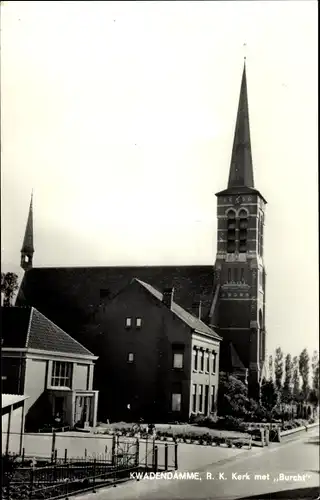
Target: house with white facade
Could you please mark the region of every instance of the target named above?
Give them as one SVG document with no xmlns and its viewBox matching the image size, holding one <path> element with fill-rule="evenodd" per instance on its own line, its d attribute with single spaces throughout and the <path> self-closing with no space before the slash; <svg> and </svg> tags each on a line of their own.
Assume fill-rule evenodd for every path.
<svg viewBox="0 0 320 500">
<path fill-rule="evenodd" d="M 93 390 L 93 379 L 95 362 L 98 358 L 36 309 L 32 307 L 2 307 L 2 392 L 26 397 L 24 406 L 26 431 L 37 431 L 48 426 L 57 427 L 68 426 L 72 428 L 77 427 L 95 427 L 97 417 L 98 391 Z"/>
</svg>

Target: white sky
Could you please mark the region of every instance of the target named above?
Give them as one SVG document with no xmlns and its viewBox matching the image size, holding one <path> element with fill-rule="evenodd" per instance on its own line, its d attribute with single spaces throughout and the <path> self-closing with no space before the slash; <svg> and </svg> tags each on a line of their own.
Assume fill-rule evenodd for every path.
<svg viewBox="0 0 320 500">
<path fill-rule="evenodd" d="M 240 2 L 16 2 L 1 2 L 1 28 L 2 270 L 19 272 L 20 253 L 32 187 L 34 191 L 35 266 L 109 265 L 114 264 L 214 264 L 216 248 L 216 191 L 226 188 L 240 86 L 245 41 L 252 144 L 256 186 L 268 200 L 266 220 L 265 257 L 267 272 L 267 347 L 270 353 L 278 345 L 295 356 L 306 346 L 311 351 L 318 346 L 318 132 L 317 1 Z"/>
</svg>

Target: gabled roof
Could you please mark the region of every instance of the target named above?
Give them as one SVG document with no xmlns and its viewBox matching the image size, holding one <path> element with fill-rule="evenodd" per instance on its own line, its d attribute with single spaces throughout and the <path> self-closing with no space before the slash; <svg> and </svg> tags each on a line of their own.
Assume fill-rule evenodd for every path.
<svg viewBox="0 0 320 500">
<path fill-rule="evenodd" d="M 47 317 L 85 345 L 91 335 L 90 326 L 94 320 L 92 315 L 101 303 L 106 304 L 135 278 L 150 284 L 158 290 L 174 287 L 175 291 L 175 299 L 183 308 L 191 313 L 194 309 L 194 303 L 202 303 L 203 318 L 209 313 L 213 297 L 213 287 L 214 265 L 135 266 L 84 267 L 34 268 L 26 271 L 21 284 L 15 306 L 33 306 L 43 313 Z"/>
<path fill-rule="evenodd" d="M 176 315 L 179 319 L 189 326 L 193 330 L 202 333 L 208 334 L 213 337 L 217 340 L 223 340 L 214 331 L 198 318 L 194 316 L 188 312 L 175 302 L 173 300 L 171 308 L 172 313 Z M 142 286 L 151 294 L 157 299 L 161 302 L 163 301 L 163 294 L 159 291 L 149 284 L 142 281 L 138 279 L 133 279 Z"/>
<path fill-rule="evenodd" d="M 2 327 L 1 331 L 2 337 L 2 348 L 25 348 L 85 356 L 93 356 L 93 354 L 68 334 L 51 321 L 36 309 L 32 307 L 3 307 L 1 310 L 1 317 Z"/>
</svg>

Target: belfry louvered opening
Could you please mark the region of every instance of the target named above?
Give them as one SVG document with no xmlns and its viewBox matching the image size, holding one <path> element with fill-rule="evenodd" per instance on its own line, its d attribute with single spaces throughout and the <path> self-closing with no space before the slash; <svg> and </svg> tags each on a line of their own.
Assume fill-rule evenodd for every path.
<svg viewBox="0 0 320 500">
<path fill-rule="evenodd" d="M 247 241 L 248 221 L 248 215 L 246 211 L 242 209 L 239 213 L 239 217 L 238 221 L 239 227 L 239 252 L 244 254 L 247 250 Z"/>
<path fill-rule="evenodd" d="M 236 215 L 235 211 L 231 210 L 230 210 L 227 215 L 227 252 L 230 253 L 234 253 L 236 250 Z"/>
</svg>

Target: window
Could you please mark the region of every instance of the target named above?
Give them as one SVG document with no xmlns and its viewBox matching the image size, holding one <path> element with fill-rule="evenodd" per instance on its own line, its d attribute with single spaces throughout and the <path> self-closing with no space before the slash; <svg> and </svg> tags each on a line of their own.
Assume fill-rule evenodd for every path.
<svg viewBox="0 0 320 500">
<path fill-rule="evenodd" d="M 231 270 L 232 269 L 228 268 L 228 280 L 226 281 L 231 282 Z"/>
<path fill-rule="evenodd" d="M 204 412 L 206 415 L 208 411 L 209 395 L 209 385 L 205 385 L 205 389 L 204 402 Z"/>
<path fill-rule="evenodd" d="M 209 352 L 206 352 L 206 372 L 209 373 L 210 371 L 210 356 Z"/>
<path fill-rule="evenodd" d="M 237 282 L 238 282 L 238 270 L 236 267 L 234 270 L 234 281 Z"/>
<path fill-rule="evenodd" d="M 194 348 L 193 351 L 193 370 L 197 371 L 198 369 L 198 350 Z"/>
<path fill-rule="evenodd" d="M 203 410 L 203 385 L 199 385 L 199 398 L 198 411 L 201 413 Z"/>
<path fill-rule="evenodd" d="M 172 396 L 172 411 L 175 412 L 180 412 L 181 410 L 181 393 L 173 393 Z"/>
<path fill-rule="evenodd" d="M 258 252 L 261 256 L 262 258 L 263 254 L 263 224 L 264 224 L 263 220 L 263 216 L 261 213 L 258 224 Z"/>
<path fill-rule="evenodd" d="M 259 284 L 260 288 L 263 288 L 263 274 L 262 269 L 259 269 L 258 273 L 259 279 Z"/>
<path fill-rule="evenodd" d="M 212 361 L 212 374 L 215 374 L 216 372 L 216 354 L 214 351 L 211 355 Z"/>
<path fill-rule="evenodd" d="M 215 410 L 215 386 L 211 386 L 211 412 L 212 414 Z"/>
<path fill-rule="evenodd" d="M 244 254 L 247 250 L 247 234 L 248 222 L 247 213 L 245 210 L 241 210 L 239 214 L 239 252 Z"/>
<path fill-rule="evenodd" d="M 200 350 L 199 354 L 200 356 L 200 371 L 202 371 L 203 373 L 204 369 L 204 354 L 203 350 Z"/>
<path fill-rule="evenodd" d="M 227 217 L 227 252 L 230 253 L 234 253 L 236 249 L 236 242 L 235 244 L 236 236 L 236 219 L 235 212 L 232 210 L 228 212 Z"/>
<path fill-rule="evenodd" d="M 241 268 L 241 272 L 240 279 L 241 282 L 244 282 L 244 268 Z"/>
<path fill-rule="evenodd" d="M 195 413 L 196 413 L 196 406 L 197 400 L 196 402 L 197 394 L 197 385 L 195 384 L 193 384 L 192 391 L 192 412 Z"/>
<path fill-rule="evenodd" d="M 132 353 L 128 353 L 128 355 L 127 362 L 129 363 L 133 363 L 134 359 L 134 354 Z"/>
<path fill-rule="evenodd" d="M 173 368 L 176 369 L 182 369 L 183 367 L 183 353 L 174 353 L 173 356 Z"/>
<path fill-rule="evenodd" d="M 137 319 L 136 317 L 136 328 L 141 328 L 142 323 L 142 319 L 138 317 Z"/>
<path fill-rule="evenodd" d="M 125 321 L 125 324 L 126 328 L 130 328 L 132 324 L 132 319 L 129 317 L 127 317 Z"/>
<path fill-rule="evenodd" d="M 52 370 L 51 382 L 51 386 L 56 387 L 66 387 L 71 388 L 72 382 L 72 363 L 69 362 L 53 361 Z"/>
</svg>

